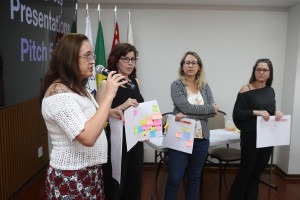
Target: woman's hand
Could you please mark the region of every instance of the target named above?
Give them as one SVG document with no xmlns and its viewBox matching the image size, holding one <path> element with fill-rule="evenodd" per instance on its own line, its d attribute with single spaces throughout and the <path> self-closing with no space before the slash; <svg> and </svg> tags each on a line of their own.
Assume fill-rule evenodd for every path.
<svg viewBox="0 0 300 200">
<path fill-rule="evenodd" d="M 123 85 L 129 81 L 123 80 L 125 81 L 121 81 L 123 78 L 124 80 L 124 76 L 120 74 L 116 74 L 116 73 L 117 72 L 113 71 L 109 73 L 107 77 L 106 90 L 106 95 L 112 95 L 114 98 L 115 96 L 119 86 Z"/>
<path fill-rule="evenodd" d="M 122 110 L 126 110 L 127 108 L 131 106 L 136 107 L 139 105 L 139 104 L 136 99 L 128 98 L 124 103 L 116 107 L 116 109 Z"/>
<path fill-rule="evenodd" d="M 139 104 L 136 99 L 128 98 L 126 102 L 125 103 L 127 107 L 127 108 L 131 106 L 136 107 L 139 105 Z"/>
<path fill-rule="evenodd" d="M 216 115 L 220 109 L 219 108 L 217 104 L 215 103 L 212 104 L 214 107 Z"/>
<path fill-rule="evenodd" d="M 175 121 L 181 121 L 179 120 L 188 116 L 184 114 L 180 112 L 181 113 L 178 113 L 175 117 Z"/>
<path fill-rule="evenodd" d="M 121 110 L 115 109 L 110 109 L 109 116 L 110 116 L 117 119 L 123 120 L 123 112 Z"/>
<path fill-rule="evenodd" d="M 270 117 L 270 114 L 265 110 L 255 110 L 254 109 L 253 114 L 257 116 L 262 116 L 262 118 L 266 121 L 268 121 Z"/>
<path fill-rule="evenodd" d="M 281 119 L 282 119 L 283 113 L 280 111 L 276 111 L 275 114 L 275 120 L 278 121 Z"/>
</svg>

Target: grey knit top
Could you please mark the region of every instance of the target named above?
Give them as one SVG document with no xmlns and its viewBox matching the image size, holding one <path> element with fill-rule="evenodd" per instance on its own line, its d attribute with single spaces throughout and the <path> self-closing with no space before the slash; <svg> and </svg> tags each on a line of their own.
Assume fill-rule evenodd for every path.
<svg viewBox="0 0 300 200">
<path fill-rule="evenodd" d="M 215 116 L 215 109 L 213 105 L 214 101 L 212 93 L 210 88 L 208 84 L 205 85 L 200 91 L 204 101 L 204 105 L 197 105 L 191 104 L 188 102 L 187 95 L 187 91 L 186 87 L 181 80 L 175 80 L 171 85 L 171 97 L 174 105 L 173 114 L 174 115 L 179 114 L 177 113 L 181 112 L 191 119 L 200 120 L 202 128 L 204 138 L 209 140 L 210 134 L 208 124 L 208 118 L 211 117 Z"/>
</svg>

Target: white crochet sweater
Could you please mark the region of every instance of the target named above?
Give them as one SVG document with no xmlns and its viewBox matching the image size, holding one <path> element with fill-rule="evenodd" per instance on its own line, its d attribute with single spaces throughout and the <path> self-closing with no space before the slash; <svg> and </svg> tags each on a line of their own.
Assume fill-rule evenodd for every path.
<svg viewBox="0 0 300 200">
<path fill-rule="evenodd" d="M 50 157 L 50 164 L 53 168 L 65 170 L 75 170 L 90 166 L 107 162 L 107 140 L 104 130 L 101 134 L 93 147 L 87 147 L 78 142 L 75 138 L 84 128 L 86 121 L 94 115 L 98 106 L 94 98 L 90 99 L 74 93 L 60 93 L 44 98 L 42 102 L 42 113 L 50 136 L 52 141 L 53 147 Z"/>
</svg>

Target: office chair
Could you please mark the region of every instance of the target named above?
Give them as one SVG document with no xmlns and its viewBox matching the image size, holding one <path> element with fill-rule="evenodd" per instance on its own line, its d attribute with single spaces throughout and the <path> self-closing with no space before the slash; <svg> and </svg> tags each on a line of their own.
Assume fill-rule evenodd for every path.
<svg viewBox="0 0 300 200">
<path fill-rule="evenodd" d="M 166 174 L 168 170 L 167 167 L 167 152 L 162 152 L 158 153 L 155 149 L 155 163 L 157 163 L 157 166 L 155 178 L 155 183 L 156 187 L 155 190 L 155 194 L 152 194 L 151 200 L 152 199 L 156 199 L 157 189 L 157 181 L 159 176 L 160 170 L 163 166 L 165 168 L 165 172 Z M 162 131 L 164 135 L 165 129 L 164 127 L 167 122 L 168 116 L 168 114 L 172 114 L 172 112 L 167 112 L 162 114 Z M 164 197 L 164 192 L 165 188 L 166 178 L 167 176 L 165 175 L 162 188 L 162 197 Z"/>
<path fill-rule="evenodd" d="M 219 191 L 221 191 L 222 185 L 222 180 L 223 174 L 226 169 L 229 162 L 240 161 L 241 159 L 241 153 L 240 149 L 234 148 L 230 148 L 228 143 L 225 147 L 218 147 L 209 150 L 208 155 L 209 157 L 214 158 L 218 160 L 219 164 L 215 163 L 210 160 L 206 160 L 209 162 L 214 164 L 218 164 L 220 172 L 219 177 Z M 215 117 L 211 118 L 209 118 L 208 123 L 208 125 L 210 129 L 221 129 L 225 128 L 225 119 L 226 113 L 222 111 L 219 111 Z M 222 164 L 225 163 L 225 165 Z"/>
<path fill-rule="evenodd" d="M 165 129 L 164 127 L 166 123 L 167 122 L 168 114 L 172 114 L 172 112 L 165 112 L 167 113 L 163 113 L 162 116 L 162 131 L 164 135 Z"/>
</svg>

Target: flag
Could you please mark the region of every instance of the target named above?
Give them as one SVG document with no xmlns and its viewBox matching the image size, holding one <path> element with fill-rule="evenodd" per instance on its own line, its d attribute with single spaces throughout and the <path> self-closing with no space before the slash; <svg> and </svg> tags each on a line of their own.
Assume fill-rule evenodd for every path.
<svg viewBox="0 0 300 200">
<path fill-rule="evenodd" d="M 134 45 L 133 38 L 132 28 L 131 21 L 131 11 L 129 11 L 128 14 L 129 18 L 128 16 L 128 22 L 127 37 L 127 43 L 130 43 L 128 44 Z"/>
<path fill-rule="evenodd" d="M 90 42 L 92 45 L 93 46 L 92 36 L 91 25 L 90 19 L 88 15 L 87 14 L 86 21 L 86 25 L 85 34 L 88 38 Z"/>
<path fill-rule="evenodd" d="M 77 26 L 76 21 L 77 20 L 73 19 L 70 32 L 73 33 L 77 33 Z"/>
<path fill-rule="evenodd" d="M 75 14 L 72 22 L 71 27 L 70 33 L 77 33 L 77 4 L 76 2 Z"/>
<path fill-rule="evenodd" d="M 73 20 L 71 25 L 71 29 L 70 32 L 73 33 L 77 33 L 77 17 L 75 12 L 75 16 Z"/>
<path fill-rule="evenodd" d="M 116 20 L 115 24 L 115 28 L 113 40 L 112 44 L 111 51 L 113 50 L 116 44 L 120 43 L 119 34 L 119 30 L 118 23 Z"/>
<path fill-rule="evenodd" d="M 105 50 L 104 41 L 103 32 L 101 20 L 99 20 L 98 26 L 98 30 L 97 35 L 95 47 L 96 62 L 96 66 L 99 65 L 106 66 Z M 106 78 L 104 75 L 100 74 L 96 74 L 97 88 L 98 88 L 102 80 Z"/>
<path fill-rule="evenodd" d="M 96 95 L 97 87 L 95 75 L 95 68 L 93 68 L 93 75 L 88 79 L 87 88 L 89 88 L 91 92 L 94 96 Z M 89 40 L 93 47 L 92 33 L 91 28 L 91 24 L 90 19 L 88 13 L 88 7 L 87 9 L 86 24 L 85 35 L 87 36 Z"/>
</svg>

